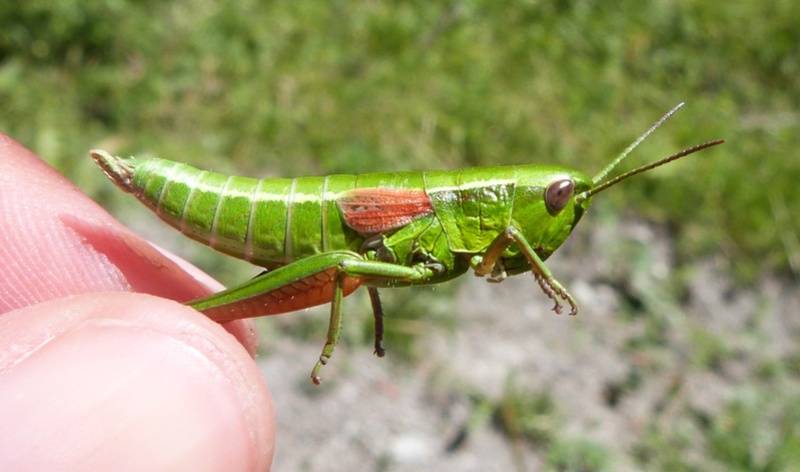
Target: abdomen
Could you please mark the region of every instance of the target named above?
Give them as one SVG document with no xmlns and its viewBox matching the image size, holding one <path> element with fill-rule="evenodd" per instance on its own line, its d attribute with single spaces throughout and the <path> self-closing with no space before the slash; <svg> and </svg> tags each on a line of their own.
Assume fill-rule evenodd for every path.
<svg viewBox="0 0 800 472">
<path fill-rule="evenodd" d="M 128 190 L 153 210 L 160 218 L 186 235 L 219 251 L 267 268 L 274 268 L 317 253 L 335 250 L 358 250 L 363 239 L 344 225 L 335 203 L 329 197 L 354 186 L 355 176 L 347 176 L 259 179 L 231 176 L 197 169 L 188 165 L 154 158 L 119 160 L 133 169 Z"/>
</svg>

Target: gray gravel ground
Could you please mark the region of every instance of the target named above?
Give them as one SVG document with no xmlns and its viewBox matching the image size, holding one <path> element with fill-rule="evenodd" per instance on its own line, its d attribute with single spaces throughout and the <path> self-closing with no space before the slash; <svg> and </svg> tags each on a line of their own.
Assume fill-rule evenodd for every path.
<svg viewBox="0 0 800 472">
<path fill-rule="evenodd" d="M 635 455 L 645 436 L 654 432 L 664 438 L 696 437 L 681 453 L 681 460 L 705 470 L 726 470 L 718 461 L 708 459 L 706 439 L 696 418 L 715 418 L 729 400 L 756 382 L 759 365 L 796 355 L 800 321 L 800 296 L 794 284 L 769 277 L 750 287 L 734 286 L 718 257 L 677 268 L 667 233 L 638 222 L 602 225 L 595 220 L 591 235 L 580 231 L 548 262 L 551 269 L 581 303 L 579 317 L 557 316 L 530 276 L 518 276 L 496 285 L 470 276 L 463 284 L 453 308 L 459 313 L 459 326 L 453 330 L 435 329 L 419 340 L 427 355 L 413 365 L 392 362 L 391 345 L 384 359 L 376 359 L 368 348 L 339 345 L 331 364 L 324 369 L 326 381 L 320 388 L 311 386 L 307 376 L 323 340 L 299 341 L 284 337 L 273 340 L 259 363 L 273 391 L 279 432 L 274 471 L 415 471 L 424 470 L 503 471 L 552 469 L 556 446 L 566 450 L 588 444 L 600 451 L 606 470 L 652 470 Z M 476 408 L 475 397 L 500 402 L 512 378 L 518 392 L 546 392 L 555 402 L 553 413 L 542 418 L 548 442 L 514 441 Z M 783 386 L 792 393 L 800 391 L 796 377 Z M 318 316 L 327 316 L 325 308 L 313 311 Z"/>
</svg>

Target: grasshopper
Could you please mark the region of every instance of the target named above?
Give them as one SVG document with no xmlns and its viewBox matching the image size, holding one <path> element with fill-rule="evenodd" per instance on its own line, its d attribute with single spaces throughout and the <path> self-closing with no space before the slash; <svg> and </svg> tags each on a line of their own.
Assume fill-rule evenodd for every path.
<svg viewBox="0 0 800 472">
<path fill-rule="evenodd" d="M 265 272 L 244 283 L 212 295 L 186 303 L 217 322 L 289 312 L 326 303 L 331 305 L 327 339 L 310 376 L 319 385 L 321 368 L 330 360 L 339 336 L 343 299 L 363 284 L 368 288 L 375 319 L 375 354 L 382 358 L 383 314 L 378 294 L 378 288 L 441 283 L 471 271 L 496 283 L 519 273 L 532 272 L 538 285 L 554 303 L 553 311 L 562 313 L 562 300 L 570 305 L 570 315 L 578 314 L 577 302 L 543 263 L 566 239 L 591 204 L 593 196 L 635 175 L 725 141 L 709 141 L 603 182 L 607 175 L 638 145 L 684 104 L 675 106 L 594 177 L 566 167 L 537 164 L 470 168 L 444 171 L 376 173 L 314 177 L 255 179 L 203 171 L 177 162 L 154 158 L 119 158 L 97 149 L 89 154 L 117 186 L 135 196 L 166 222 L 187 236 L 222 252 L 265 268 Z"/>
</svg>

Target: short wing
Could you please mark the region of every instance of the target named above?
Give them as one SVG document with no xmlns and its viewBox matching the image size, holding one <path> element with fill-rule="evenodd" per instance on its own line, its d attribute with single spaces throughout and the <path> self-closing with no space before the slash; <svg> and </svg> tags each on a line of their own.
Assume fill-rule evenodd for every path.
<svg viewBox="0 0 800 472">
<path fill-rule="evenodd" d="M 347 225 L 356 231 L 363 234 L 375 234 L 402 227 L 416 219 L 433 213 L 433 206 L 424 190 L 420 190 L 385 188 L 358 188 L 348 192 L 337 201 L 338 205 Z"/>
</svg>

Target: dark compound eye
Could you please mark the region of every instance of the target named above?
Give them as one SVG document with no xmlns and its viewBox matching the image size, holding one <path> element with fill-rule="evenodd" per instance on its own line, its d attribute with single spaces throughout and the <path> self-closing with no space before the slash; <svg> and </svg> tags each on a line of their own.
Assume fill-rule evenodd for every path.
<svg viewBox="0 0 800 472">
<path fill-rule="evenodd" d="M 574 185 L 573 181 L 569 179 L 565 179 L 554 182 L 548 186 L 544 194 L 546 207 L 551 215 L 555 215 L 562 211 L 569 201 L 573 194 L 574 189 Z"/>
</svg>

